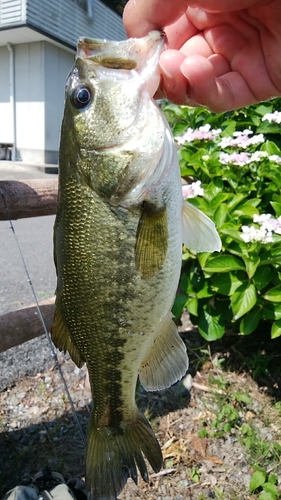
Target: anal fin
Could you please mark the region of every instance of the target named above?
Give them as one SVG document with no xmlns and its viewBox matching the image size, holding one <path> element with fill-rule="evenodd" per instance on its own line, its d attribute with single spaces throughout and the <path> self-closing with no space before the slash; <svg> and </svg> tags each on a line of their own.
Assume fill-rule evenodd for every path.
<svg viewBox="0 0 281 500">
<path fill-rule="evenodd" d="M 177 327 L 173 321 L 171 313 L 168 313 L 165 317 L 161 325 L 161 329 L 147 357 L 142 363 L 139 374 L 140 381 L 144 388 L 149 391 L 165 389 L 173 384 L 182 378 L 188 369 L 188 358 L 185 345 L 178 333 Z"/>
<path fill-rule="evenodd" d="M 71 339 L 67 328 L 62 317 L 58 307 L 56 307 L 54 317 L 53 324 L 51 330 L 51 338 L 55 346 L 59 349 L 63 351 L 68 351 L 70 356 L 79 369 L 81 368 L 85 361 L 75 345 L 74 344 Z"/>
</svg>

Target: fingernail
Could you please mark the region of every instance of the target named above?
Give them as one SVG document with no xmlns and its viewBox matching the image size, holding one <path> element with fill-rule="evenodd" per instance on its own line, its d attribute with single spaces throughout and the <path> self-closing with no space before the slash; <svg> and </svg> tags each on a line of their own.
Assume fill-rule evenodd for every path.
<svg viewBox="0 0 281 500">
<path fill-rule="evenodd" d="M 175 86 L 175 79 L 173 75 L 160 63 L 162 62 L 159 62 L 159 66 L 162 74 L 164 75 L 165 79 L 165 87 L 170 90 L 173 90 Z"/>
<path fill-rule="evenodd" d="M 190 84 L 190 81 L 188 76 L 185 71 L 184 64 L 181 64 L 180 67 L 181 72 L 186 79 L 188 84 Z"/>
</svg>

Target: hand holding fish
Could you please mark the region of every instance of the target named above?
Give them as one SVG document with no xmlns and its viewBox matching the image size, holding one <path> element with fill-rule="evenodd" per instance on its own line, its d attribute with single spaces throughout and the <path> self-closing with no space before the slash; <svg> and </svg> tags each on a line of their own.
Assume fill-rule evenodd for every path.
<svg viewBox="0 0 281 500">
<path fill-rule="evenodd" d="M 124 12 L 124 23 L 128 36 L 142 36 L 152 29 L 163 29 L 167 35 L 168 47 L 161 55 L 160 62 L 162 77 L 161 90 L 167 98 L 173 102 L 195 106 L 202 105 L 214 112 L 221 112 L 245 106 L 277 96 L 281 96 L 281 61 L 279 56 L 281 48 L 281 0 L 177 0 L 165 3 L 161 0 L 129 0 Z"/>
</svg>

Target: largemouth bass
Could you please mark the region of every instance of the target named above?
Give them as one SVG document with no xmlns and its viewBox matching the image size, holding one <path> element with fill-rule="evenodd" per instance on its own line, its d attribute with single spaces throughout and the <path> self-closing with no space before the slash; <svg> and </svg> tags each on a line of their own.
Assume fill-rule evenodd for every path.
<svg viewBox="0 0 281 500">
<path fill-rule="evenodd" d="M 55 258 L 57 273 L 56 309 L 51 338 L 59 349 L 68 350 L 77 366 L 87 363 L 93 399 L 93 405 L 88 432 L 86 462 L 86 484 L 90 500 L 115 499 L 130 476 L 137 483 L 137 467 L 146 482 L 148 478 L 144 455 L 156 473 L 162 465 L 161 449 L 149 424 L 139 411 L 135 402 L 135 390 L 138 377 L 146 390 L 161 390 L 176 382 L 187 372 L 188 360 L 185 345 L 178 334 L 171 312 L 180 274 L 182 242 L 197 251 L 220 250 L 220 241 L 213 224 L 206 216 L 183 200 L 177 157 L 170 128 L 152 98 L 159 84 L 158 60 L 164 44 L 162 33 L 154 31 L 144 38 L 115 42 L 79 38 L 76 60 L 67 82 L 64 114 L 61 131 L 59 162 L 59 204 L 54 231 Z"/>
</svg>

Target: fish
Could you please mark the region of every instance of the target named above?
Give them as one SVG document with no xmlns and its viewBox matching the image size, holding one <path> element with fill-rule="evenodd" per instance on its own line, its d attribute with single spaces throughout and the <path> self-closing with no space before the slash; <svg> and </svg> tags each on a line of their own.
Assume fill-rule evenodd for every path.
<svg viewBox="0 0 281 500">
<path fill-rule="evenodd" d="M 86 457 L 86 486 L 89 500 L 115 500 L 130 477 L 136 484 L 139 472 L 144 481 L 148 481 L 146 459 L 156 473 L 162 468 L 162 452 L 151 426 L 138 409 L 135 399 L 137 381 L 148 391 L 163 390 L 184 377 L 188 367 L 188 358 L 185 345 L 179 334 L 171 312 L 181 272 L 182 243 L 196 251 L 220 251 L 220 239 L 212 221 L 196 208 L 183 200 L 177 153 L 170 128 L 153 98 L 160 81 L 159 58 L 164 48 L 164 33 L 153 31 L 146 36 L 117 42 L 84 38 L 78 40 L 76 59 L 67 80 L 59 152 L 59 202 L 54 228 L 54 255 L 57 274 L 56 306 L 51 334 L 54 345 L 68 353 L 79 368 L 86 362 L 91 387 L 93 404 L 88 427 Z"/>
</svg>

